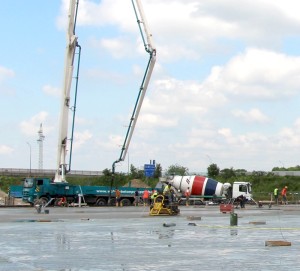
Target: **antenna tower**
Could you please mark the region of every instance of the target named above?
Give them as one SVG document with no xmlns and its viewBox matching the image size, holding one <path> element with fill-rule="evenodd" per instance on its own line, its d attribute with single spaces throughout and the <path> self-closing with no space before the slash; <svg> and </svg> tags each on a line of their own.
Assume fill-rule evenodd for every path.
<svg viewBox="0 0 300 271">
<path fill-rule="evenodd" d="M 39 170 L 42 170 L 43 168 L 43 142 L 45 138 L 45 137 L 43 134 L 42 122 L 40 125 L 40 128 L 38 132 L 39 139 L 38 137 L 37 141 L 39 145 Z"/>
</svg>

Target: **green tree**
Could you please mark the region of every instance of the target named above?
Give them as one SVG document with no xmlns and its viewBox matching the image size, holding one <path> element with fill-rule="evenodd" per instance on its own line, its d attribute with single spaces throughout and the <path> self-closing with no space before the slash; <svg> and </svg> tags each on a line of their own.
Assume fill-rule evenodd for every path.
<svg viewBox="0 0 300 271">
<path fill-rule="evenodd" d="M 220 171 L 219 166 L 218 168 L 217 164 L 213 163 L 214 164 L 209 165 L 208 169 L 207 167 L 208 177 L 212 178 L 216 178 L 219 175 Z"/>
<path fill-rule="evenodd" d="M 131 163 L 130 170 L 130 178 L 133 179 L 143 179 L 145 177 L 144 174 L 144 170 L 142 169 L 140 170 L 133 165 Z"/>
<path fill-rule="evenodd" d="M 158 178 L 162 176 L 162 168 L 160 164 L 156 164 L 154 175 L 153 177 L 156 178 Z"/>
<path fill-rule="evenodd" d="M 230 170 L 229 168 L 222 169 L 220 172 L 220 175 L 225 179 L 230 179 L 231 177 L 235 177 L 236 175 L 234 170 L 231 166 Z"/>
<path fill-rule="evenodd" d="M 234 171 L 236 176 L 245 176 L 247 172 L 247 170 L 243 169 L 237 169 L 235 170 Z"/>
<path fill-rule="evenodd" d="M 110 170 L 106 168 L 106 170 L 105 168 L 102 172 L 104 176 L 111 176 L 112 172 L 111 174 L 111 170 Z"/>
<path fill-rule="evenodd" d="M 182 175 L 180 176 L 188 175 L 189 170 L 186 167 L 178 165 L 179 164 L 177 164 L 169 166 L 168 170 L 167 171 L 167 175 Z"/>
<path fill-rule="evenodd" d="M 284 167 L 276 167 L 272 168 L 272 171 L 286 171 L 286 168 Z"/>
<path fill-rule="evenodd" d="M 291 171 L 299 171 L 300 170 L 300 166 L 298 164 L 297 166 L 291 167 L 290 167 L 286 170 Z"/>
<path fill-rule="evenodd" d="M 130 176 L 133 180 L 134 179 L 138 178 L 138 170 L 132 163 L 130 166 Z"/>
</svg>

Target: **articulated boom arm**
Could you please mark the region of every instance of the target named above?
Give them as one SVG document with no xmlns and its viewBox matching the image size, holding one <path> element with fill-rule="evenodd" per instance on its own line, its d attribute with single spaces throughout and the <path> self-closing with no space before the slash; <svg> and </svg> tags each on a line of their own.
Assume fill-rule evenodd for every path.
<svg viewBox="0 0 300 271">
<path fill-rule="evenodd" d="M 77 42 L 77 38 L 75 34 L 75 29 L 77 13 L 78 3 L 76 0 L 70 0 L 70 3 L 68 17 L 69 19 L 67 35 L 67 41 L 65 57 L 64 80 L 62 92 L 60 117 L 59 128 L 58 146 L 57 155 L 57 161 L 56 172 L 54 182 L 65 182 L 67 145 L 68 139 L 68 122 L 70 107 L 70 91 L 72 83 L 73 70 L 74 66 L 74 60 L 76 48 L 78 46 Z"/>
<path fill-rule="evenodd" d="M 152 73 L 156 60 L 156 50 L 153 44 L 152 38 L 152 34 L 149 32 L 147 23 L 142 6 L 140 0 L 136 0 L 137 8 L 136 7 L 133 0 L 132 1 L 134 10 L 137 20 L 140 31 L 142 37 L 146 52 L 148 52 L 150 56 L 146 69 L 139 91 L 135 106 L 132 114 L 128 128 L 119 159 L 113 163 L 112 169 L 112 173 L 116 172 L 115 171 L 115 164 L 121 161 L 124 161 L 129 147 L 130 143 L 138 118 L 143 101 L 147 90 L 148 86 Z M 139 19 L 138 13 L 141 15 Z M 143 29 L 141 28 L 143 24 Z"/>
</svg>

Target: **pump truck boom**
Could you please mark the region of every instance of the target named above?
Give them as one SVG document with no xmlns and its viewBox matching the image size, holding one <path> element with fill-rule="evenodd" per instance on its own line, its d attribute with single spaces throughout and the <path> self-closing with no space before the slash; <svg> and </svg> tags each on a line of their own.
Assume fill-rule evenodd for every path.
<svg viewBox="0 0 300 271">
<path fill-rule="evenodd" d="M 133 7 L 137 21 L 144 45 L 146 52 L 149 53 L 149 59 L 142 81 L 138 94 L 136 102 L 134 107 L 125 138 L 121 151 L 119 159 L 113 162 L 112 169 L 113 176 L 115 172 L 115 165 L 120 162 L 125 160 L 125 159 L 130 143 L 138 118 L 140 111 L 148 86 L 154 67 L 156 60 L 156 50 L 152 38 L 152 34 L 150 33 L 142 5 L 140 0 L 136 0 L 136 5 L 134 4 L 134 0 L 132 0 Z"/>
<path fill-rule="evenodd" d="M 138 118 L 140 111 L 148 86 L 154 67 L 156 60 L 156 50 L 152 39 L 152 35 L 149 31 L 148 25 L 144 13 L 142 5 L 140 0 L 136 0 L 136 5 L 134 4 L 134 0 L 132 0 L 132 3 L 135 14 L 141 35 L 144 45 L 146 52 L 149 53 L 149 58 L 148 62 L 142 81 L 138 94 L 137 98 L 128 127 L 127 131 L 121 151 L 119 159 L 113 162 L 112 167 L 112 177 L 110 187 L 110 194 L 111 196 L 111 192 L 114 180 L 115 168 L 116 164 L 122 161 L 124 161 L 130 144 L 131 140 Z M 108 200 L 110 201 L 110 196 Z"/>
<path fill-rule="evenodd" d="M 69 21 L 68 19 L 67 41 L 65 55 L 64 81 L 62 90 L 60 115 L 58 140 L 57 159 L 56 171 L 54 181 L 56 183 L 66 182 L 67 164 L 66 160 L 68 141 L 68 122 L 70 107 L 70 93 L 72 82 L 74 66 L 74 60 L 75 56 L 76 48 L 79 48 L 79 52 L 77 72 L 77 77 L 75 95 L 75 99 L 73 109 L 73 124 L 71 140 L 70 161 L 71 164 L 73 130 L 74 128 L 74 122 L 76 107 L 76 99 L 78 79 L 80 56 L 81 47 L 79 45 L 77 41 L 78 39 L 75 33 L 76 22 L 78 7 L 78 1 L 74 0 L 70 0 L 69 10 L 68 15 Z"/>
</svg>

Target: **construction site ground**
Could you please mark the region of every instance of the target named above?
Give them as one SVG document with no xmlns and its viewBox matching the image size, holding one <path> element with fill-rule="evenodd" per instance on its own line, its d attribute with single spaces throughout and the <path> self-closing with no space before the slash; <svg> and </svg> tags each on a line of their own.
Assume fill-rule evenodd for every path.
<svg viewBox="0 0 300 271">
<path fill-rule="evenodd" d="M 85 270 L 125 270 L 129 271 L 138 270 L 219 270 L 230 271 L 235 269 L 250 270 L 300 270 L 299 252 L 300 248 L 300 205 L 274 206 L 261 208 L 246 205 L 246 209 L 235 209 L 233 213 L 221 213 L 219 206 L 180 206 L 180 215 L 174 216 L 149 216 L 149 206 L 127 207 L 59 207 L 47 208 L 40 213 L 33 207 L 21 208 L 0 208 L 0 223 L 1 239 L 0 270 L 62 270 L 66 271 Z M 288 241 L 291 245 L 270 247 L 268 241 Z M 233 214 L 236 219 L 236 225 L 231 225 Z"/>
</svg>

